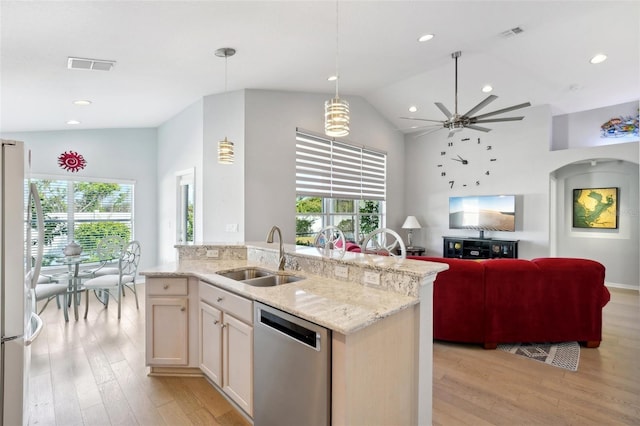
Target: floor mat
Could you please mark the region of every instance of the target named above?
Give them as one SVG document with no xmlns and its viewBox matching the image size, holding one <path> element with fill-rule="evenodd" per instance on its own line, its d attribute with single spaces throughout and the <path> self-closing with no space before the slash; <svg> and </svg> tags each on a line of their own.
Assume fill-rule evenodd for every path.
<svg viewBox="0 0 640 426">
<path fill-rule="evenodd" d="M 565 342 L 561 343 L 530 343 L 500 344 L 496 349 L 522 356 L 557 367 L 573 371 L 577 371 L 579 362 L 580 352 L 580 345 L 576 342 Z"/>
</svg>

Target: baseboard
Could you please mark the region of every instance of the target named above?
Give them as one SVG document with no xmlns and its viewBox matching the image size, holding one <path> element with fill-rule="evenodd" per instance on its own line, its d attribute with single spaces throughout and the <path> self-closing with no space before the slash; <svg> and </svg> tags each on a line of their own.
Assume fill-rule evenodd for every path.
<svg viewBox="0 0 640 426">
<path fill-rule="evenodd" d="M 605 286 L 611 288 L 622 289 L 627 290 L 631 290 L 636 292 L 640 292 L 640 287 L 627 284 L 615 283 L 609 282 L 605 282 Z"/>
</svg>

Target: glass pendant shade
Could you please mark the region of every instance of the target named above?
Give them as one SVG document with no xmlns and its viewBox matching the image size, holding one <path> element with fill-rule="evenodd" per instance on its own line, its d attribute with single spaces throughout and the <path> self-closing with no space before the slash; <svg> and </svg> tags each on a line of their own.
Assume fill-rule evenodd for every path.
<svg viewBox="0 0 640 426">
<path fill-rule="evenodd" d="M 325 135 L 332 137 L 340 137 L 347 136 L 350 130 L 349 127 L 350 120 L 349 113 L 349 103 L 345 100 L 339 98 L 336 94 L 336 97 L 329 100 L 325 101 Z"/>
<path fill-rule="evenodd" d="M 233 142 L 227 140 L 226 136 L 223 141 L 219 141 L 218 146 L 218 163 L 223 164 L 234 164 L 234 146 Z"/>
</svg>

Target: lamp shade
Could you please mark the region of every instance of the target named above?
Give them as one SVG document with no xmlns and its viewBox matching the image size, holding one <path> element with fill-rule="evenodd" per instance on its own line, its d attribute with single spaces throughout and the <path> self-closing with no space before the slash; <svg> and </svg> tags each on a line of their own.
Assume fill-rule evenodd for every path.
<svg viewBox="0 0 640 426">
<path fill-rule="evenodd" d="M 408 216 L 402 226 L 403 229 L 420 229 L 421 225 L 420 224 L 415 216 Z"/>
</svg>

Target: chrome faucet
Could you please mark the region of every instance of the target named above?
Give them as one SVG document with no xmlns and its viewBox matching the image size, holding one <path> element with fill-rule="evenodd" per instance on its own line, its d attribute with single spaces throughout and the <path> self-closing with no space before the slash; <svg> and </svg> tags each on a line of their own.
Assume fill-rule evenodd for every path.
<svg viewBox="0 0 640 426">
<path fill-rule="evenodd" d="M 278 269 L 284 272 L 285 263 L 285 259 L 283 243 L 281 231 L 279 227 L 274 225 L 268 233 L 266 243 L 273 243 L 274 232 L 278 231 L 277 232 L 279 240 L 279 262 Z"/>
</svg>

